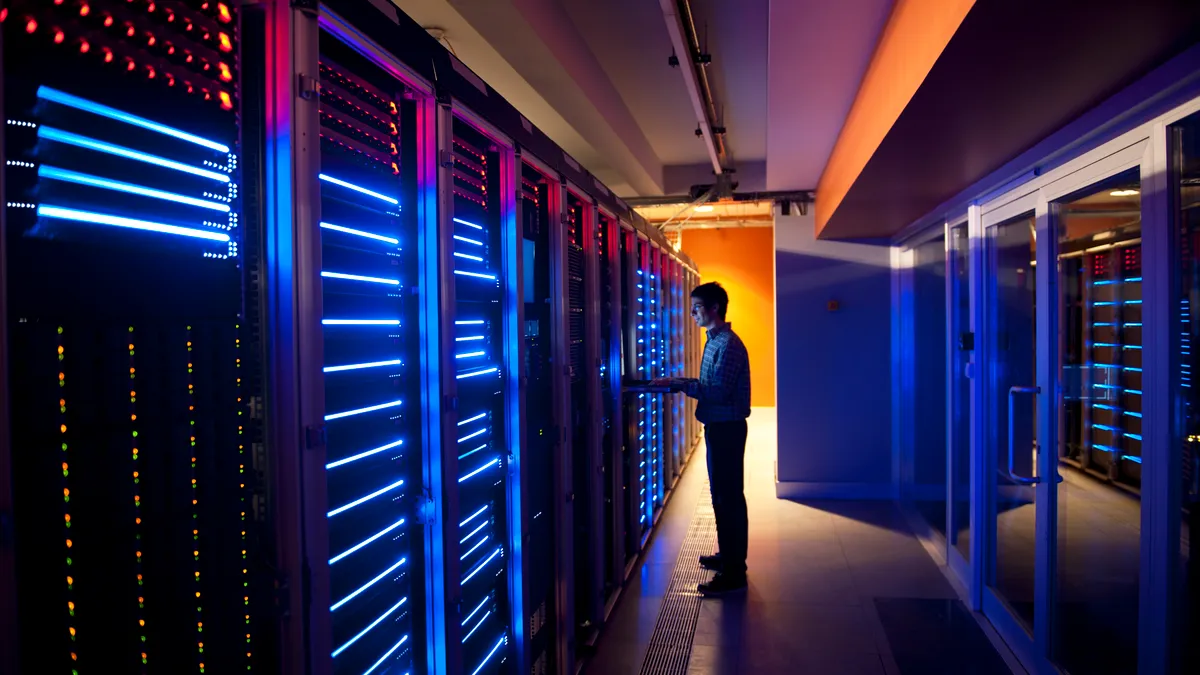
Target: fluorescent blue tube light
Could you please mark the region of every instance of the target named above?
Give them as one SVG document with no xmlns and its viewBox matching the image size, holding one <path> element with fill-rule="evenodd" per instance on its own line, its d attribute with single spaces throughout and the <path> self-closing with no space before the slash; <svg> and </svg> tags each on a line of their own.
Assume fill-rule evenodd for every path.
<svg viewBox="0 0 1200 675">
<path fill-rule="evenodd" d="M 38 129 L 38 137 L 44 139 L 146 163 L 226 183 L 230 183 L 230 177 L 226 174 L 215 172 L 121 146 L 85 137 L 80 135 L 44 126 Z"/>
<path fill-rule="evenodd" d="M 322 319 L 322 325 L 371 325 L 394 326 L 399 326 L 401 322 L 397 319 Z"/>
<path fill-rule="evenodd" d="M 372 543 L 390 532 L 401 526 L 406 522 L 402 517 L 401 519 L 372 536 L 329 560 L 330 565 L 334 564 Z"/>
<path fill-rule="evenodd" d="M 322 228 L 371 239 L 381 241 L 395 245 L 399 245 L 399 240 L 395 238 L 385 236 L 334 224 L 321 221 L 320 226 Z"/>
<path fill-rule="evenodd" d="M 183 195 L 109 179 L 43 165 L 38 168 L 38 176 L 61 181 L 158 199 L 227 213 L 231 210 L 227 204 L 190 197 Z"/>
<path fill-rule="evenodd" d="M 365 451 L 335 462 L 327 463 L 326 469 L 331 469 L 386 451 L 403 445 L 403 440 L 398 440 L 380 447 Z"/>
<path fill-rule="evenodd" d="M 480 273 L 468 272 L 460 270 L 454 270 L 455 275 L 459 275 L 466 276 L 490 280 L 494 280 L 497 278 L 493 275 L 483 274 Z"/>
<path fill-rule="evenodd" d="M 485 230 L 482 226 L 469 222 L 459 218 L 453 218 L 453 222 L 454 222 L 473 228 L 477 230 Z"/>
<path fill-rule="evenodd" d="M 402 404 L 401 400 L 394 401 L 368 407 L 336 413 L 326 415 L 324 419 L 328 421 L 342 418 L 376 411 L 398 406 Z"/>
<path fill-rule="evenodd" d="M 407 600 L 406 596 L 382 614 L 364 629 L 332 653 L 334 659 L 338 656 L 362 637 L 378 625 L 403 605 Z M 401 641 L 408 638 L 406 635 Z"/>
<path fill-rule="evenodd" d="M 498 372 L 498 367 L 491 367 L 483 370 L 460 374 L 456 376 L 456 379 L 462 379 L 471 378 L 492 373 Z"/>
<path fill-rule="evenodd" d="M 182 236 L 220 242 L 230 242 L 229 234 L 176 226 L 129 218 L 46 205 L 42 205 L 37 208 L 37 214 L 42 217 L 85 223 L 104 225 Z"/>
<path fill-rule="evenodd" d="M 473 672 L 472 675 L 478 675 L 483 669 L 499 649 L 506 641 L 506 637 L 503 635 L 489 653 L 480 664 Z"/>
<path fill-rule="evenodd" d="M 213 141 L 137 116 L 45 86 L 40 86 L 37 93 L 39 98 L 142 128 L 195 144 L 222 153 L 230 153 L 230 148 L 223 144 Z"/>
<path fill-rule="evenodd" d="M 393 360 L 345 365 L 337 366 L 330 366 L 324 367 L 323 372 L 329 373 L 382 367 L 398 365 L 401 365 L 402 361 L 398 359 Z"/>
<path fill-rule="evenodd" d="M 461 483 L 481 473 L 487 469 L 500 464 L 498 459 L 491 461 L 466 475 L 460 478 L 457 482 Z"/>
<path fill-rule="evenodd" d="M 390 649 L 377 661 L 367 670 L 362 675 L 370 675 L 381 665 L 397 650 L 408 640 L 408 635 L 406 635 Z"/>
<path fill-rule="evenodd" d="M 331 611 L 335 611 L 368 589 L 373 585 L 393 572 L 406 562 L 406 558 L 402 558 L 376 577 L 357 589 L 341 600 L 331 606 Z"/>
<path fill-rule="evenodd" d="M 399 280 L 358 275 L 332 272 L 326 271 L 321 271 L 321 277 L 360 281 L 372 283 L 377 283 L 389 285 L 399 285 Z"/>
<path fill-rule="evenodd" d="M 332 517 L 337 515 L 398 488 L 404 484 L 403 479 L 362 497 L 327 513 L 327 517 Z"/>
<path fill-rule="evenodd" d="M 393 198 L 357 185 L 323 174 L 319 174 L 319 179 L 375 198 L 393 205 L 398 205 L 399 201 Z"/>
</svg>

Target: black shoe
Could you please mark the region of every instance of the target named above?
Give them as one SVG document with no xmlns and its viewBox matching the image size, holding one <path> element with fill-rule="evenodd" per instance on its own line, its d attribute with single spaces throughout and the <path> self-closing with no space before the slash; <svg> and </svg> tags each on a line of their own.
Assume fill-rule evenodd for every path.
<svg viewBox="0 0 1200 675">
<path fill-rule="evenodd" d="M 717 595 L 744 590 L 747 586 L 747 580 L 744 575 L 734 576 L 722 573 L 718 573 L 709 583 L 703 583 L 698 585 L 698 591 L 704 595 Z"/>
<path fill-rule="evenodd" d="M 720 571 L 721 567 L 721 558 L 719 552 L 717 554 L 699 557 L 699 562 L 701 567 L 712 571 Z"/>
</svg>

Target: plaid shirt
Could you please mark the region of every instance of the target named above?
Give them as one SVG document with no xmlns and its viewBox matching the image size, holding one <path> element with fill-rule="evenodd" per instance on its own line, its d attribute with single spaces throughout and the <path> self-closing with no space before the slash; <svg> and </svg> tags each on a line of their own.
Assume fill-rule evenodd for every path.
<svg viewBox="0 0 1200 675">
<path fill-rule="evenodd" d="M 688 379 L 683 382 L 683 392 L 698 401 L 696 419 L 703 424 L 740 421 L 749 418 L 751 397 L 750 372 L 748 354 L 743 342 L 732 330 L 730 323 L 708 330 L 699 379 Z"/>
</svg>

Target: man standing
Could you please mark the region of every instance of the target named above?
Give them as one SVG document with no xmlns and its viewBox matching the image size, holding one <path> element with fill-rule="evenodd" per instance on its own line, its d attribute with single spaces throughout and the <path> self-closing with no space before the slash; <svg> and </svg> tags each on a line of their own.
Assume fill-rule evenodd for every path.
<svg viewBox="0 0 1200 675">
<path fill-rule="evenodd" d="M 750 377 L 748 356 L 745 346 L 726 320 L 729 298 L 724 288 L 715 281 L 696 287 L 691 294 L 691 314 L 698 326 L 708 331 L 699 378 L 663 378 L 653 381 L 658 386 L 668 386 L 697 400 L 696 418 L 705 426 L 709 480 L 718 535 L 719 552 L 709 556 L 701 556 L 700 565 L 717 573 L 711 582 L 699 585 L 699 590 L 707 596 L 745 589 L 748 533 L 748 519 L 744 488 L 744 460 L 747 435 L 747 419 L 750 413 Z"/>
</svg>

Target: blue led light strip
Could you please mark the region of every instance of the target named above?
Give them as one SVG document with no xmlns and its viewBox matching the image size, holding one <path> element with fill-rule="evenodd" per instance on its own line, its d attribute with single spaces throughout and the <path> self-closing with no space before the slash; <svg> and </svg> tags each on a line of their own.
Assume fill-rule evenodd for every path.
<svg viewBox="0 0 1200 675">
<path fill-rule="evenodd" d="M 497 276 L 493 275 L 470 272 L 459 270 L 454 270 L 454 274 L 458 275 L 491 280 L 495 280 Z"/>
<path fill-rule="evenodd" d="M 201 239 L 226 243 L 230 241 L 229 234 L 189 228 L 99 213 L 84 211 L 49 205 L 39 205 L 36 212 L 40 217 L 125 228 Z"/>
<path fill-rule="evenodd" d="M 497 548 L 489 557 L 477 565 L 475 569 L 468 574 L 466 578 L 463 579 L 462 584 L 465 584 L 500 554 L 502 550 L 501 548 Z"/>
<path fill-rule="evenodd" d="M 333 517 L 398 488 L 404 484 L 404 480 L 400 480 L 353 501 L 338 508 L 332 510 L 327 513 L 327 517 Z"/>
<path fill-rule="evenodd" d="M 398 440 L 380 447 L 365 451 L 338 461 L 332 462 L 326 464 L 326 469 L 332 469 L 385 451 L 401 446 L 404 441 Z"/>
<path fill-rule="evenodd" d="M 397 319 L 322 319 L 322 325 L 364 325 L 387 326 L 400 326 L 400 321 Z"/>
<path fill-rule="evenodd" d="M 500 464 L 500 459 L 495 459 L 463 476 L 458 479 L 459 484 L 481 473 L 487 469 Z"/>
<path fill-rule="evenodd" d="M 407 602 L 408 598 L 405 597 L 383 613 L 369 625 L 341 646 L 332 652 L 332 656 L 335 658 L 373 629 Z M 401 641 L 408 639 L 406 635 Z"/>
<path fill-rule="evenodd" d="M 231 209 L 227 204 L 201 199 L 114 180 L 108 179 L 50 166 L 43 165 L 38 168 L 38 176 L 61 181 L 158 199 L 228 213 Z"/>
<path fill-rule="evenodd" d="M 332 565 L 349 556 L 366 546 L 374 542 L 388 533 L 405 524 L 406 520 L 402 518 L 384 529 L 350 548 L 329 560 L 329 564 Z"/>
<path fill-rule="evenodd" d="M 402 400 L 394 401 L 367 407 L 336 413 L 326 415 L 324 419 L 328 421 L 356 415 L 372 412 L 402 405 Z"/>
<path fill-rule="evenodd" d="M 322 271 L 321 276 L 327 278 L 333 278 L 338 279 L 359 281 L 371 283 L 376 283 L 388 285 L 399 285 L 399 280 L 393 279 L 359 275 L 326 271 Z"/>
<path fill-rule="evenodd" d="M 38 129 L 39 138 L 129 159 L 158 166 L 225 183 L 232 182 L 228 175 L 204 169 L 136 150 L 49 127 L 43 126 Z"/>
<path fill-rule="evenodd" d="M 343 180 L 322 174 L 316 176 L 327 183 L 332 183 L 361 194 L 366 195 L 395 206 L 400 205 L 400 200 L 387 196 L 353 183 L 349 183 Z"/>
<path fill-rule="evenodd" d="M 398 239 L 338 225 L 325 222 L 321 222 L 320 227 L 322 228 L 380 241 L 396 245 L 400 244 Z"/>
<path fill-rule="evenodd" d="M 213 141 L 140 117 L 100 104 L 45 86 L 40 86 L 37 93 L 38 98 L 122 122 L 188 142 L 222 153 L 230 153 L 230 148 L 223 144 Z"/>
<path fill-rule="evenodd" d="M 331 606 L 331 611 L 336 611 L 350 601 L 393 572 L 406 562 L 406 558 L 402 558 L 387 569 L 354 591 L 338 602 Z"/>
<path fill-rule="evenodd" d="M 322 371 L 327 373 L 349 371 L 391 366 L 401 365 L 402 361 L 398 359 L 391 360 L 338 366 L 326 366 Z"/>
<path fill-rule="evenodd" d="M 367 670 L 362 675 L 369 675 L 374 671 L 408 640 L 408 635 L 405 635 L 378 660 Z"/>
<path fill-rule="evenodd" d="M 452 219 L 452 221 L 467 226 L 480 231 L 484 230 L 484 227 L 464 220 L 456 217 Z"/>
<path fill-rule="evenodd" d="M 505 642 L 506 640 L 506 636 L 502 636 L 477 668 L 473 671 L 472 675 L 477 675 L 486 665 L 494 655 Z"/>
</svg>

